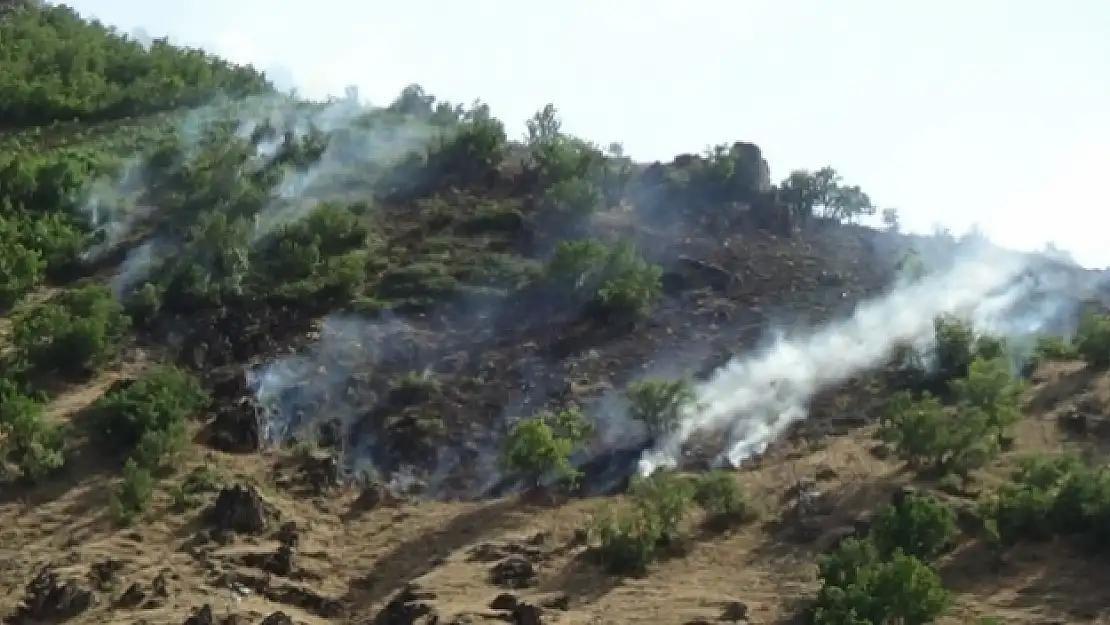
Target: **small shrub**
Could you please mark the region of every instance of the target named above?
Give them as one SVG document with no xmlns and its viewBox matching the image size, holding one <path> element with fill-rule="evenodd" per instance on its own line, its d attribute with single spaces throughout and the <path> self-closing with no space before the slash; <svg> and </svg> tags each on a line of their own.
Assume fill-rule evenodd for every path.
<svg viewBox="0 0 1110 625">
<path fill-rule="evenodd" d="M 16 476 L 34 482 L 45 477 L 64 466 L 66 460 L 65 451 L 66 429 L 48 423 L 45 418 L 42 404 L 9 388 L 0 394 L 0 458 Z"/>
<path fill-rule="evenodd" d="M 125 333 L 130 328 L 130 320 L 106 286 L 94 285 L 74 289 L 62 293 L 50 300 L 19 313 L 13 321 L 12 338 L 19 359 L 32 369 L 41 372 L 56 371 L 69 377 L 85 374 L 103 364 L 117 353 Z"/>
<path fill-rule="evenodd" d="M 695 406 L 696 396 L 689 381 L 684 379 L 675 380 L 642 380 L 631 383 L 624 394 L 630 403 L 630 417 L 645 425 L 650 436 L 654 438 L 672 434 L 680 427 L 682 417 L 686 410 Z"/>
<path fill-rule="evenodd" d="M 554 473 L 559 480 L 572 483 L 580 476 L 579 471 L 570 464 L 570 457 L 575 447 L 587 439 L 592 430 L 592 425 L 578 409 L 568 409 L 555 414 L 544 412 L 532 418 L 520 421 L 514 425 L 506 440 L 502 457 L 502 464 L 508 470 L 521 475 L 533 487 L 538 487 L 545 476 Z"/>
<path fill-rule="evenodd" d="M 586 289 L 592 291 L 596 289 L 598 278 L 604 270 L 605 262 L 610 252 L 606 245 L 594 239 L 580 239 L 560 242 L 546 268 L 547 279 L 555 286 L 568 293 Z"/>
<path fill-rule="evenodd" d="M 1035 457 L 1024 459 L 1013 475 L 1013 482 L 1006 485 L 982 503 L 982 514 L 989 537 L 1002 546 L 1009 546 L 1022 541 L 1046 540 L 1056 536 L 1087 536 L 1095 546 L 1102 548 L 1110 537 L 1110 472 L 1103 468 L 1087 469 L 1077 457 L 1066 455 L 1052 458 Z"/>
<path fill-rule="evenodd" d="M 875 545 L 865 540 L 847 539 L 832 553 L 821 558 L 818 567 L 823 583 L 812 611 L 811 622 L 817 625 L 861 625 L 871 623 L 900 623 L 904 625 L 923 625 L 931 623 L 943 614 L 951 603 L 950 595 L 943 587 L 939 576 L 923 562 L 912 556 L 896 551 L 884 561 Z"/>
<path fill-rule="evenodd" d="M 540 202 L 542 211 L 547 215 L 553 217 L 558 217 L 560 222 L 576 223 L 589 216 L 601 209 L 604 202 L 604 197 L 600 189 L 589 181 L 581 178 L 572 178 L 556 182 L 544 190 Z"/>
<path fill-rule="evenodd" d="M 965 378 L 953 380 L 951 386 L 958 405 L 980 410 L 986 415 L 988 427 L 1001 437 L 1007 428 L 1021 420 L 1019 401 L 1025 385 L 1014 376 L 1009 363 L 1002 358 L 987 359 L 976 357 L 970 364 Z"/>
<path fill-rule="evenodd" d="M 207 397 L 197 381 L 188 373 L 173 366 L 162 366 L 135 380 L 111 390 L 95 402 L 92 407 L 99 437 L 106 450 L 123 455 L 132 455 L 141 468 L 158 469 L 182 447 L 186 440 L 189 418 L 207 402 Z"/>
<path fill-rule="evenodd" d="M 926 394 L 916 402 L 907 392 L 899 392 L 891 400 L 887 412 L 882 421 L 879 434 L 882 439 L 895 445 L 900 456 L 914 468 L 934 470 L 943 474 L 954 473 L 966 477 L 971 470 L 982 467 L 1000 452 L 997 429 L 992 428 L 990 415 L 975 406 L 946 407 L 936 398 Z"/>
<path fill-rule="evenodd" d="M 662 531 L 658 519 L 646 511 L 633 507 L 627 507 L 616 510 L 606 509 L 595 516 L 591 524 L 590 535 L 598 543 L 594 553 L 606 569 L 615 574 L 643 574 L 647 568 L 656 558 L 662 542 Z"/>
<path fill-rule="evenodd" d="M 886 558 L 899 551 L 927 562 L 939 555 L 950 543 L 956 532 L 956 516 L 951 507 L 930 496 L 913 494 L 905 496 L 897 505 L 886 505 L 876 513 L 871 528 L 871 538 L 880 554 Z"/>
<path fill-rule="evenodd" d="M 1078 326 L 1074 343 L 1077 352 L 1091 367 L 1102 368 L 1110 367 L 1110 316 L 1094 313 L 1089 313 L 1082 318 Z"/>
<path fill-rule="evenodd" d="M 24 246 L 17 228 L 12 222 L 0 216 L 0 310 L 5 311 L 15 304 L 20 298 L 43 280 L 47 265 L 46 261 L 37 250 Z"/>
<path fill-rule="evenodd" d="M 201 495 L 217 491 L 220 485 L 220 481 L 215 473 L 205 467 L 198 467 L 188 474 L 182 482 L 168 489 L 171 500 L 171 507 L 178 512 L 183 512 L 198 505 Z"/>
<path fill-rule="evenodd" d="M 1075 345 L 1061 337 L 1052 335 L 1047 335 L 1038 337 L 1033 349 L 1034 359 L 1037 362 L 1060 361 L 1075 360 L 1081 358 Z"/>
<path fill-rule="evenodd" d="M 123 478 L 111 497 L 110 506 L 114 517 L 123 525 L 130 525 L 144 512 L 148 509 L 153 496 L 155 482 L 149 471 L 139 466 L 134 459 L 128 459 L 124 467 Z"/>
<path fill-rule="evenodd" d="M 662 539 L 669 544 L 677 542 L 682 537 L 680 525 L 689 511 L 694 495 L 694 485 L 689 479 L 669 470 L 658 470 L 649 477 L 633 479 L 628 489 L 633 505 L 657 519 Z"/>
<path fill-rule="evenodd" d="M 591 303 L 612 314 L 637 316 L 649 312 L 662 294 L 661 268 L 646 261 L 632 242 L 623 241 L 610 247 L 594 239 L 563 241 L 558 246 L 545 271 L 549 284 L 577 303 L 581 301 Z"/>
<path fill-rule="evenodd" d="M 662 271 L 660 267 L 645 260 L 633 244 L 623 241 L 614 248 L 605 268 L 605 278 L 597 292 L 597 300 L 606 310 L 618 314 L 636 316 L 647 314 L 654 306 L 662 294 Z"/>
<path fill-rule="evenodd" d="M 944 380 L 964 377 L 974 356 L 975 336 L 973 328 L 962 320 L 952 317 L 938 317 L 934 323 L 935 345 L 934 352 L 938 377 Z"/>
<path fill-rule="evenodd" d="M 695 502 L 708 513 L 707 523 L 711 528 L 721 529 L 747 522 L 756 516 L 756 509 L 740 485 L 728 471 L 715 470 L 699 478 L 696 483 L 693 496 Z"/>
<path fill-rule="evenodd" d="M 630 501 L 615 510 L 607 509 L 597 514 L 592 521 L 590 534 L 597 544 L 595 554 L 606 568 L 616 574 L 642 574 L 663 550 L 677 546 L 681 537 L 680 525 L 689 509 L 693 494 L 693 487 L 690 481 L 670 471 L 659 471 L 648 478 L 635 478 L 629 488 Z"/>
</svg>

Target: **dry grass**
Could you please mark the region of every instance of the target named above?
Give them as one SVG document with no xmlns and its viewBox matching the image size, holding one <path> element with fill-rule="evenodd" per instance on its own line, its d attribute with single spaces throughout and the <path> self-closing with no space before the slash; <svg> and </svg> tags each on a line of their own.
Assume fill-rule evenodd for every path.
<svg viewBox="0 0 1110 625">
<path fill-rule="evenodd" d="M 328 617 L 254 593 L 238 599 L 226 584 L 229 574 L 266 575 L 241 563 L 244 554 L 272 551 L 278 543 L 268 538 L 242 538 L 196 558 L 182 547 L 198 529 L 197 512 L 173 513 L 166 494 L 160 494 L 151 512 L 132 529 L 116 528 L 107 517 L 108 490 L 115 478 L 91 471 L 71 476 L 69 481 L 0 505 L 1 610 L 13 610 L 36 565 L 50 561 L 66 574 L 85 579 L 90 565 L 111 559 L 122 563 L 116 583 L 103 599 L 118 595 L 134 582 L 146 585 L 165 571 L 171 593 L 162 605 L 147 609 L 115 610 L 107 599 L 77 619 L 76 623 L 136 622 L 179 623 L 194 609 L 208 602 L 218 614 L 230 612 L 258 618 L 280 609 L 302 623 L 364 622 L 379 611 L 391 595 L 413 579 L 436 594 L 435 603 L 442 616 L 463 615 L 475 622 L 499 617 L 488 605 L 503 590 L 487 581 L 489 562 L 474 561 L 470 553 L 477 545 L 541 544 L 537 585 L 518 594 L 537 603 L 565 594 L 568 610 L 548 610 L 548 619 L 562 623 L 684 623 L 699 619 L 716 620 L 729 602 L 745 602 L 751 622 L 786 622 L 816 587 L 813 564 L 819 550 L 844 531 L 858 515 L 888 500 L 892 491 L 909 478 L 894 461 L 875 459 L 871 436 L 863 431 L 810 446 L 785 444 L 738 477 L 763 510 L 761 521 L 724 535 L 696 540 L 686 556 L 658 563 L 644 579 L 617 579 L 585 560 L 572 538 L 604 500 L 577 501 L 555 508 L 530 506 L 515 498 L 480 503 L 402 502 L 359 513 L 354 489 L 318 498 L 295 498 L 272 485 L 275 452 L 241 457 L 194 449 L 184 468 L 205 466 L 223 479 L 259 483 L 269 501 L 302 529 L 297 565 L 308 578 L 303 583 L 272 580 L 272 586 L 304 586 L 312 594 L 340 601 L 344 615 Z M 959 593 L 959 602 L 946 622 L 961 623 L 989 614 L 1014 623 L 1067 622 L 1110 622 L 1102 613 L 1110 603 L 1108 568 L 1060 545 L 1020 547 L 1001 561 L 969 543 L 940 564 L 947 584 Z M 800 478 L 817 477 L 828 508 L 809 540 L 797 540 L 786 491 Z M 1015 454 L 1062 450 L 1065 445 L 1050 415 L 1035 415 L 1019 425 Z M 64 394 L 50 407 L 52 415 L 76 414 L 110 383 L 111 375 L 95 380 L 88 388 Z M 1080 369 L 1059 367 L 1041 374 L 1029 397 L 1032 404 Z M 1103 394 L 1110 380 L 1097 376 L 1080 390 Z"/>
</svg>

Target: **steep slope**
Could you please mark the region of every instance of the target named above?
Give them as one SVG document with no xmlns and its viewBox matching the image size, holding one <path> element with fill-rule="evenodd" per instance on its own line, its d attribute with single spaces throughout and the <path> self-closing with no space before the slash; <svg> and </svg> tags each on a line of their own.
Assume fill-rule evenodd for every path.
<svg viewBox="0 0 1110 625">
<path fill-rule="evenodd" d="M 952 594 L 951 623 L 995 615 L 1008 623 L 1105 619 L 1104 569 L 1077 550 L 1009 540 L 1045 529 L 1006 522 L 1005 506 L 978 508 L 1008 483 L 1021 455 L 1080 450 L 1096 466 L 1109 380 L 1099 370 L 1110 323 L 1080 328 L 1076 342 L 1014 352 L 1036 369 L 1018 400 L 1009 365 L 998 369 L 979 328 L 940 324 L 934 371 L 920 370 L 897 332 L 878 341 L 882 354 L 804 398 L 809 414 L 736 469 L 706 471 L 735 432 L 698 431 L 684 441 L 680 470 L 629 484 L 643 450 L 664 443 L 676 418 L 691 413 L 724 362 L 766 349 L 777 332 L 798 337 L 914 280 L 912 248 L 925 273 L 941 273 L 977 252 L 973 242 L 905 237 L 852 224 L 875 210 L 869 197 L 828 170 L 796 173 L 775 185 L 758 147 L 741 142 L 647 166 L 563 133 L 551 106 L 529 121 L 529 140 L 513 143 L 486 107 L 455 107 L 410 86 L 388 107 L 295 101 L 271 92 L 263 75 L 157 41 L 149 50 L 63 8 L 20 3 L 0 16 L 0 40 L 35 42 L 2 50 L 6 98 L 0 110 L 0 355 L 0 440 L 4 472 L 0 490 L 0 612 L 14 623 L 413 622 L 775 622 L 800 617 L 815 597 L 832 608 L 813 564 L 911 483 L 959 515 L 961 531 L 922 562 Z M 1024 269 L 996 287 L 1020 298 L 985 319 L 991 330 L 1072 333 L 1081 300 L 1105 300 L 1100 277 L 1058 260 L 1001 254 Z M 1023 501 L 1053 502 L 1049 535 L 1087 534 L 1107 506 L 1097 469 L 1068 468 L 1067 479 L 1086 486 L 1087 513 L 1067 517 L 1064 485 Z M 899 402 L 893 392 L 928 388 L 952 406 Z M 892 556 L 875 554 L 856 568 L 879 571 Z M 645 565 L 633 574 L 613 572 L 621 558 Z M 664 532 L 666 501 L 684 509 Z M 793 392 L 791 371 L 766 386 Z M 547 481 L 560 472 L 577 484 Z"/>
</svg>

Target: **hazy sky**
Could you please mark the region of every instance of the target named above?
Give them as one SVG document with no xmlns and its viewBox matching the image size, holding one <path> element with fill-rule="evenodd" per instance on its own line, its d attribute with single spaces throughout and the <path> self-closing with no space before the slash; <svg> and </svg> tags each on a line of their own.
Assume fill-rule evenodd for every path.
<svg viewBox="0 0 1110 625">
<path fill-rule="evenodd" d="M 408 83 L 421 83 L 429 93 L 465 103 L 481 97 L 516 132 L 523 133 L 523 121 L 549 100 L 561 110 L 565 129 L 603 144 L 620 140 L 637 159 L 664 159 L 716 143 L 746 140 L 760 144 L 777 179 L 794 169 L 834 165 L 849 181 L 862 185 L 879 204 L 899 207 L 906 227 L 924 231 L 941 222 L 958 234 L 977 222 L 997 243 L 1029 249 L 1053 240 L 1085 265 L 1110 266 L 1108 202 L 1093 182 L 1110 174 L 1110 3 L 1106 0 L 683 0 L 465 0 L 299 0 L 190 0 L 178 3 L 131 0 L 71 0 L 77 10 L 128 31 L 138 28 L 276 71 L 273 77 L 311 95 L 341 94 L 345 84 L 359 85 L 363 99 L 386 104 Z"/>
</svg>

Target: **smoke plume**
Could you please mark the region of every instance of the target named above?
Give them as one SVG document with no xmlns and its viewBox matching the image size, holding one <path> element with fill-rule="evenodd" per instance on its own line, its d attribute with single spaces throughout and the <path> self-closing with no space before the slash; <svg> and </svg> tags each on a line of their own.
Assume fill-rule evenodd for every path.
<svg viewBox="0 0 1110 625">
<path fill-rule="evenodd" d="M 718 462 L 735 466 L 760 452 L 790 425 L 807 417 L 807 403 L 819 391 L 882 363 L 898 343 L 927 340 L 933 331 L 936 316 L 950 314 L 986 321 L 1005 319 L 1003 312 L 1010 309 L 1033 286 L 1030 278 L 1021 276 L 1026 265 L 1020 256 L 984 246 L 973 250 L 942 272 L 898 288 L 879 299 L 860 305 L 849 319 L 830 324 L 806 336 L 784 337 L 757 354 L 733 359 L 697 388 L 697 407 L 689 410 L 676 433 L 643 454 L 639 467 L 641 474 L 649 474 L 659 467 L 677 466 L 682 444 L 699 431 L 727 431 L 730 441 Z"/>
</svg>

